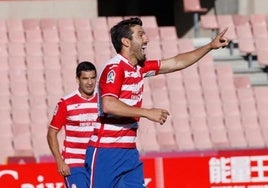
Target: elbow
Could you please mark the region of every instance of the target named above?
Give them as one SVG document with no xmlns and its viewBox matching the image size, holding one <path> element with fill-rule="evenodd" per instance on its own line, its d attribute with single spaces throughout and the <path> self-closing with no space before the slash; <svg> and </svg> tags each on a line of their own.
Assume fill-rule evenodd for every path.
<svg viewBox="0 0 268 188">
<path fill-rule="evenodd" d="M 113 103 L 114 98 L 110 97 L 104 97 L 102 101 L 102 109 L 104 113 L 109 114 L 113 114 L 113 110 L 114 102 Z"/>
<path fill-rule="evenodd" d="M 108 114 L 111 113 L 111 109 L 110 109 L 108 104 L 107 103 L 103 103 L 105 104 L 102 104 L 102 108 L 104 113 Z"/>
</svg>

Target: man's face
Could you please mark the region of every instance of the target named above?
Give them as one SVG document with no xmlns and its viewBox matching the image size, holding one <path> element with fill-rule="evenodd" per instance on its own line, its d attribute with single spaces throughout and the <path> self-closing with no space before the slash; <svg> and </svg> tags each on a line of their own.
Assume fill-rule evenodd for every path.
<svg viewBox="0 0 268 188">
<path fill-rule="evenodd" d="M 93 96 L 96 84 L 96 72 L 94 71 L 82 71 L 80 77 L 76 79 L 79 85 L 79 90 L 82 96 L 86 98 L 92 97 Z"/>
</svg>

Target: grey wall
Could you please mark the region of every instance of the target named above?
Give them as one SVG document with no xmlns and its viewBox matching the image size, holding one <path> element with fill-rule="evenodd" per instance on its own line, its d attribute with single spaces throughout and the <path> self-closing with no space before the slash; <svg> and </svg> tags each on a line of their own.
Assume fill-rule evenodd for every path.
<svg viewBox="0 0 268 188">
<path fill-rule="evenodd" d="M 98 15 L 97 8 L 97 0 L 25 0 L 23 1 L 0 1 L 0 18 L 36 18 L 51 17 L 55 18 L 62 17 L 95 17 Z"/>
</svg>

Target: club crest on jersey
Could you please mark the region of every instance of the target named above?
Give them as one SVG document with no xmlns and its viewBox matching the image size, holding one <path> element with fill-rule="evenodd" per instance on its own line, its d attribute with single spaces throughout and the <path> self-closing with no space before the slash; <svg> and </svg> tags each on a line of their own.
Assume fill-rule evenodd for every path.
<svg viewBox="0 0 268 188">
<path fill-rule="evenodd" d="M 107 76 L 106 83 L 114 83 L 116 74 L 115 74 L 114 70 L 112 70 L 108 72 Z"/>
</svg>

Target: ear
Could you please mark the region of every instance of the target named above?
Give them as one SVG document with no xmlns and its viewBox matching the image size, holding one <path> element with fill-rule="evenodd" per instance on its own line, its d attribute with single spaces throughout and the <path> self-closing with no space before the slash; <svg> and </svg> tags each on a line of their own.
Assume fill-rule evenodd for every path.
<svg viewBox="0 0 268 188">
<path fill-rule="evenodd" d="M 121 41 L 123 46 L 128 47 L 130 46 L 130 40 L 127 38 L 122 38 Z"/>
</svg>

